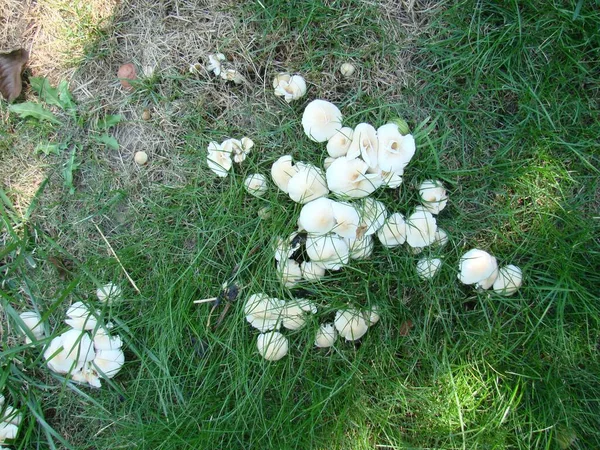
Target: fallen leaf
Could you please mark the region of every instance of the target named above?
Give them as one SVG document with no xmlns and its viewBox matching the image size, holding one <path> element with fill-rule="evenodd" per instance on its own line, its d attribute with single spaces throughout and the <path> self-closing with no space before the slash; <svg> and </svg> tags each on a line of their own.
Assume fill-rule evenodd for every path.
<svg viewBox="0 0 600 450">
<path fill-rule="evenodd" d="M 413 324 L 411 320 L 407 320 L 401 324 L 399 332 L 400 336 L 407 336 L 410 332 L 413 326 Z"/>
<path fill-rule="evenodd" d="M 2 95 L 8 102 L 12 102 L 20 95 L 22 88 L 22 83 L 21 76 L 24 66 L 28 60 L 29 56 L 27 51 L 21 48 L 8 53 L 0 54 L 0 91 Z"/>
<path fill-rule="evenodd" d="M 128 82 L 131 80 L 135 80 L 137 77 L 136 68 L 132 63 L 128 63 L 121 66 L 118 71 L 117 75 L 120 80 L 122 87 L 128 90 L 133 90 L 133 86 Z"/>
</svg>

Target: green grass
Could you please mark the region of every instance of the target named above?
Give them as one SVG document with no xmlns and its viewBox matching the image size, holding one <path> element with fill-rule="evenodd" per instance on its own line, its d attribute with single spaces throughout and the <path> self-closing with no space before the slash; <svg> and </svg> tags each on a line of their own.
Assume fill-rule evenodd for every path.
<svg viewBox="0 0 600 450">
<path fill-rule="evenodd" d="M 336 101 L 351 127 L 364 120 L 379 125 L 399 115 L 407 119 L 416 135 L 418 150 L 399 191 L 376 191 L 391 211 L 408 212 L 417 202 L 416 186 L 426 178 L 442 178 L 450 191 L 450 203 L 437 222 L 450 234 L 448 247 L 424 251 L 444 257 L 442 272 L 431 282 L 419 281 L 414 268 L 417 257 L 402 249 L 385 250 L 377 244 L 373 259 L 355 263 L 308 288 L 321 310 L 303 330 L 284 333 L 290 338 L 290 354 L 276 364 L 261 360 L 255 349 L 256 332 L 244 321 L 242 303 L 249 294 L 262 291 L 289 300 L 294 294 L 279 285 L 270 247 L 276 236 L 292 233 L 300 207 L 272 188 L 263 200 L 247 197 L 242 186 L 246 173 L 267 173 L 273 161 L 286 152 L 301 160 L 322 163 L 325 146 L 312 143 L 302 134 L 299 118 L 306 102 L 287 106 L 266 92 L 266 108 L 253 96 L 237 90 L 239 103 L 230 109 L 204 98 L 192 99 L 181 117 L 185 144 L 173 150 L 181 160 L 181 182 L 162 181 L 153 171 L 132 171 L 128 180 L 114 175 L 110 153 L 84 151 L 76 193 L 68 197 L 54 175 L 25 217 L 3 202 L 2 304 L 4 308 L 1 391 L 27 414 L 17 448 L 50 448 L 48 435 L 56 429 L 55 445 L 76 448 L 323 448 L 482 448 L 598 448 L 600 439 L 597 409 L 600 335 L 598 215 L 598 75 L 600 14 L 590 2 L 497 2 L 487 5 L 471 1 L 444 4 L 421 14 L 427 22 L 412 48 L 410 84 L 382 84 L 376 76 L 382 66 L 396 64 L 405 37 L 376 7 L 353 1 L 312 1 L 290 6 L 287 2 L 250 3 L 235 11 L 256 34 L 249 52 L 270 89 L 270 76 L 282 69 L 298 70 L 312 82 L 307 99 L 321 97 Z M 127 361 L 123 372 L 97 392 L 74 385 L 42 369 L 37 350 L 23 348 L 15 337 L 13 312 L 34 304 L 50 318 L 50 332 L 60 333 L 63 310 L 78 299 L 93 302 L 95 288 L 111 279 L 125 288 L 125 302 L 101 310 L 124 338 Z M 489 250 L 502 264 L 517 263 L 525 273 L 524 287 L 511 298 L 460 286 L 456 278 L 458 258 L 473 246 Z M 362 306 L 380 305 L 383 319 L 356 345 L 340 342 L 329 353 L 312 348 L 315 329 L 349 301 Z M 225 179 L 214 178 L 204 163 L 208 141 L 250 135 L 257 145 L 248 160 Z M 172 71 L 148 81 L 131 99 L 131 104 L 166 108 L 171 100 L 186 101 L 185 83 L 205 83 Z M 244 289 L 217 330 L 206 328 L 210 306 L 192 304 L 193 300 L 214 296 L 237 263 L 241 267 L 234 281 Z M 3 155 L 52 131 L 11 117 L 9 126 L 24 132 L 1 142 Z M 98 224 L 142 293 L 137 295 L 92 224 Z M 73 262 L 73 273 L 62 281 L 47 260 L 51 255 Z M 360 66 L 356 80 L 342 80 L 334 71 L 348 58 Z M 272 218 L 261 220 L 256 213 L 264 205 L 271 206 Z M 61 159 L 50 160 L 48 173 L 56 175 Z M 408 319 L 415 325 L 407 337 L 400 332 Z M 34 419 L 35 414 L 46 416 L 47 425 Z"/>
</svg>

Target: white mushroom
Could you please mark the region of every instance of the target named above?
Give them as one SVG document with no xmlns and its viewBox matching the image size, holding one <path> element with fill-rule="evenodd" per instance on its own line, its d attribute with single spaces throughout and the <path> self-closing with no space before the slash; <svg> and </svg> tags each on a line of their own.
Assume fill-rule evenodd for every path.
<svg viewBox="0 0 600 450">
<path fill-rule="evenodd" d="M 24 324 L 27 328 L 33 335 L 36 340 L 41 339 L 44 335 L 44 329 L 42 319 L 38 312 L 32 311 L 24 311 L 19 315 Z M 29 336 L 25 335 L 24 339 L 26 344 L 32 343 L 32 341 Z"/>
<path fill-rule="evenodd" d="M 306 94 L 307 88 L 305 80 L 302 76 L 298 75 L 291 76 L 284 73 L 285 74 L 280 74 L 275 77 L 273 83 L 275 95 L 278 96 L 284 97 L 285 101 L 289 103 L 294 100 L 300 99 L 302 97 Z"/>
<path fill-rule="evenodd" d="M 69 307 L 66 313 L 68 319 L 65 320 L 65 323 L 74 329 L 79 330 L 93 330 L 97 325 L 97 318 L 92 313 L 87 306 L 80 302 L 76 302 Z"/>
<path fill-rule="evenodd" d="M 93 365 L 100 374 L 108 378 L 112 378 L 119 372 L 123 365 L 125 360 L 124 352 L 120 349 L 108 350 L 100 350 L 93 361 Z"/>
<path fill-rule="evenodd" d="M 377 128 L 378 144 L 378 165 L 381 170 L 387 172 L 392 172 L 401 174 L 414 155 L 416 147 L 412 134 L 402 135 L 396 124 L 390 123 Z"/>
<path fill-rule="evenodd" d="M 383 225 L 388 215 L 387 209 L 383 203 L 370 197 L 368 197 L 363 199 L 358 208 L 359 213 L 361 218 L 359 228 L 360 232 L 366 236 L 375 234 Z"/>
<path fill-rule="evenodd" d="M 293 176 L 297 174 L 298 169 L 293 163 L 292 157 L 289 155 L 284 155 L 279 158 L 273 165 L 271 169 L 271 176 L 274 182 L 278 187 L 281 190 L 286 193 L 288 193 L 288 185 L 290 180 Z"/>
<path fill-rule="evenodd" d="M 295 260 L 291 259 L 283 260 L 278 262 L 278 272 L 281 281 L 284 286 L 289 288 L 292 287 L 299 282 L 302 278 L 302 273 L 299 264 Z"/>
<path fill-rule="evenodd" d="M 6 440 L 12 440 L 17 438 L 19 427 L 13 424 L 9 423 L 1 422 L 0 425 L 0 444 L 4 444 Z"/>
<path fill-rule="evenodd" d="M 231 151 L 225 151 L 221 145 L 213 141 L 209 143 L 208 148 L 207 163 L 210 169 L 219 177 L 227 177 L 232 165 Z"/>
<path fill-rule="evenodd" d="M 287 354 L 289 346 L 287 337 L 276 331 L 264 333 L 259 335 L 257 339 L 257 348 L 260 355 L 265 359 L 269 361 L 276 361 L 281 359 Z"/>
<path fill-rule="evenodd" d="M 327 270 L 338 270 L 348 263 L 349 259 L 349 250 L 348 245 L 345 239 L 333 234 L 319 236 L 308 236 L 306 243 L 306 251 L 312 263 Z"/>
<path fill-rule="evenodd" d="M 357 232 L 360 222 L 360 217 L 356 208 L 351 204 L 340 202 L 332 202 L 333 216 L 334 216 L 335 224 L 332 231 L 339 236 L 349 239 L 353 239 L 357 237 Z"/>
<path fill-rule="evenodd" d="M 448 200 L 448 196 L 446 190 L 441 182 L 437 180 L 426 180 L 419 186 L 419 192 L 424 208 L 432 214 L 439 214 L 439 212 L 445 208 Z"/>
<path fill-rule="evenodd" d="M 374 241 L 372 235 L 366 235 L 353 239 L 349 239 L 348 242 L 350 254 L 350 258 L 358 260 L 369 258 L 373 252 L 374 248 Z"/>
<path fill-rule="evenodd" d="M 2 414 L 0 420 L 2 422 L 12 424 L 18 426 L 21 424 L 22 419 L 22 415 L 19 410 L 10 405 L 7 405 Z"/>
<path fill-rule="evenodd" d="M 333 201 L 324 197 L 322 197 L 307 203 L 302 207 L 299 218 L 299 224 L 306 232 L 314 234 L 325 234 L 331 231 L 336 224 L 334 216 Z"/>
<path fill-rule="evenodd" d="M 226 59 L 224 54 L 220 53 L 215 53 L 217 54 L 210 54 L 208 55 L 209 63 L 206 67 L 207 70 L 213 72 L 215 76 L 219 76 L 221 73 L 221 62 L 226 60 L 224 59 Z"/>
<path fill-rule="evenodd" d="M 317 99 L 309 103 L 305 109 L 302 118 L 302 123 L 305 134 L 312 140 L 318 142 L 324 142 L 330 139 L 336 132 L 342 128 L 342 123 L 343 117 L 339 109 L 333 104 L 327 101 Z"/>
<path fill-rule="evenodd" d="M 358 158 L 352 159 L 342 156 L 333 161 L 326 172 L 327 184 L 330 190 L 336 194 L 342 196 L 354 198 L 360 198 L 365 197 L 375 191 L 381 184 L 381 178 L 379 174 L 371 174 L 367 172 L 369 168 L 367 163 Z"/>
<path fill-rule="evenodd" d="M 485 279 L 480 281 L 475 284 L 475 287 L 478 289 L 486 290 L 491 288 L 496 280 L 498 276 L 498 269 L 496 268 L 490 275 L 490 276 Z"/>
<path fill-rule="evenodd" d="M 325 170 L 327 170 L 335 160 L 337 158 L 330 157 L 326 157 L 323 163 L 323 166 Z"/>
<path fill-rule="evenodd" d="M 325 324 L 321 324 L 317 332 L 315 337 L 315 341 L 314 345 L 320 348 L 328 348 L 333 346 L 337 338 L 337 331 L 333 323 L 329 323 Z"/>
<path fill-rule="evenodd" d="M 248 322 L 254 327 L 258 329 L 262 332 L 279 328 L 281 324 L 281 317 L 285 302 L 276 298 L 272 298 L 263 293 L 251 295 L 247 300 L 244 309 L 244 313 Z"/>
<path fill-rule="evenodd" d="M 77 371 L 81 369 L 86 362 L 92 360 L 95 356 L 92 342 L 88 334 L 79 330 L 70 330 L 54 338 L 44 352 L 43 356 L 51 370 L 60 374 L 65 374 L 71 371 Z"/>
<path fill-rule="evenodd" d="M 297 203 L 305 204 L 320 197 L 326 196 L 329 192 L 325 178 L 321 170 L 315 166 L 308 164 L 302 166 L 296 174 L 290 179 L 287 187 L 290 198 Z"/>
<path fill-rule="evenodd" d="M 354 341 L 359 339 L 368 331 L 368 324 L 363 313 L 355 309 L 337 310 L 334 323 L 335 327 L 341 336 L 345 338 L 348 341 Z"/>
<path fill-rule="evenodd" d="M 352 76 L 356 70 L 354 65 L 350 63 L 346 62 L 347 63 L 343 63 L 340 67 L 340 71 L 342 75 L 343 76 L 347 78 Z"/>
<path fill-rule="evenodd" d="M 373 305 L 369 310 L 365 311 L 365 318 L 369 326 L 372 326 L 376 324 L 380 319 L 380 309 L 378 305 Z"/>
<path fill-rule="evenodd" d="M 100 388 L 101 386 L 100 378 L 97 371 L 94 368 L 91 361 L 85 363 L 81 369 L 71 374 L 71 379 L 76 382 L 83 384 L 87 384 L 92 387 L 96 388 Z"/>
<path fill-rule="evenodd" d="M 246 137 L 242 137 L 241 141 L 235 140 L 230 140 L 235 142 L 236 145 L 232 145 L 231 150 L 232 150 L 233 158 L 234 162 L 239 163 L 244 161 L 254 145 L 254 143 L 251 138 Z"/>
<path fill-rule="evenodd" d="M 325 275 L 325 269 L 322 267 L 315 264 L 310 261 L 303 261 L 300 266 L 301 268 L 303 278 L 308 281 L 313 281 L 317 280 L 321 278 Z"/>
<path fill-rule="evenodd" d="M 122 299 L 122 291 L 120 287 L 111 282 L 110 282 L 96 290 L 96 294 L 98 299 L 101 303 L 106 303 L 110 304 Z"/>
<path fill-rule="evenodd" d="M 438 227 L 435 234 L 434 242 L 433 244 L 437 246 L 441 247 L 445 246 L 448 242 L 449 239 L 446 231 Z"/>
<path fill-rule="evenodd" d="M 355 127 L 351 143 L 346 156 L 350 159 L 355 158 L 360 156 L 369 167 L 370 168 L 376 168 L 378 165 L 378 142 L 377 131 L 372 125 L 365 123 L 360 123 Z"/>
<path fill-rule="evenodd" d="M 385 221 L 382 227 L 378 230 L 377 235 L 378 239 L 385 247 L 392 248 L 403 244 L 406 240 L 407 229 L 404 217 L 401 213 L 394 213 Z"/>
<path fill-rule="evenodd" d="M 240 84 L 244 82 L 244 77 L 237 71 L 233 69 L 227 69 L 223 71 L 221 71 L 220 76 L 223 80 L 228 81 L 232 81 L 236 84 Z"/>
<path fill-rule="evenodd" d="M 318 311 L 316 305 L 307 299 L 297 299 L 286 302 L 283 312 L 283 326 L 288 329 L 293 330 L 299 329 L 305 326 L 307 314 L 314 314 Z"/>
<path fill-rule="evenodd" d="M 460 258 L 458 279 L 464 284 L 469 285 L 475 284 L 487 279 L 497 271 L 497 261 L 491 254 L 479 249 L 472 249 L 467 252 Z"/>
<path fill-rule="evenodd" d="M 414 248 L 421 248 L 431 245 L 434 241 L 437 228 L 436 220 L 432 214 L 421 207 L 416 207 L 414 213 L 409 216 L 406 220 L 406 241 L 408 245 Z"/>
<path fill-rule="evenodd" d="M 422 279 L 430 279 L 434 277 L 440 268 L 442 263 L 441 259 L 437 258 L 423 258 L 418 261 L 416 267 L 417 272 L 418 276 Z"/>
<path fill-rule="evenodd" d="M 252 195 L 256 197 L 262 197 L 267 192 L 268 188 L 267 180 L 265 176 L 258 173 L 247 176 L 244 182 L 244 186 L 247 192 Z"/>
<path fill-rule="evenodd" d="M 283 260 L 290 259 L 296 250 L 297 251 L 300 247 L 300 241 L 296 239 L 299 233 L 293 233 L 286 238 L 277 238 L 274 249 L 274 257 L 278 262 Z"/>
<path fill-rule="evenodd" d="M 119 335 L 111 336 L 104 328 L 99 328 L 96 332 L 93 337 L 93 341 L 94 347 L 96 351 L 103 350 L 114 350 L 122 347 L 122 341 Z"/>
<path fill-rule="evenodd" d="M 352 142 L 353 133 L 353 129 L 349 127 L 344 127 L 339 130 L 328 140 L 327 147 L 327 151 L 330 157 L 335 158 L 346 155 L 349 149 Z"/>
<path fill-rule="evenodd" d="M 511 296 L 519 289 L 522 284 L 522 280 L 523 278 L 521 269 L 517 266 L 513 265 L 508 265 L 499 269 L 498 276 L 493 284 L 494 291 L 506 296 Z"/>
<path fill-rule="evenodd" d="M 403 180 L 402 175 L 403 177 L 403 172 L 391 172 L 379 171 L 382 178 L 382 186 L 392 189 L 398 188 L 402 184 Z"/>
</svg>

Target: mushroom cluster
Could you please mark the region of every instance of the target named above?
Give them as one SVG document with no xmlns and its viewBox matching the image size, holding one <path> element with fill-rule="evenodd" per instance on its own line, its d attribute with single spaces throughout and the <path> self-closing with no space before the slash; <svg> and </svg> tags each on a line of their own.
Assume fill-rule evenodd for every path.
<svg viewBox="0 0 600 450">
<path fill-rule="evenodd" d="M 208 54 L 208 63 L 206 66 L 206 70 L 213 73 L 216 76 L 225 81 L 231 81 L 236 84 L 240 84 L 244 82 L 244 77 L 227 62 L 227 59 L 223 53 Z M 190 67 L 190 73 L 198 73 L 199 69 L 197 64 L 193 64 Z"/>
<path fill-rule="evenodd" d="M 521 286 L 523 276 L 520 268 L 511 264 L 499 268 L 496 258 L 483 250 L 477 249 L 472 249 L 467 252 L 460 258 L 458 279 L 464 284 L 469 285 L 475 285 L 477 289 L 486 290 L 492 288 L 496 292 L 502 295 L 509 296 L 513 295 Z"/>
<path fill-rule="evenodd" d="M 7 440 L 12 440 L 16 439 L 22 419 L 22 414 L 17 409 L 12 406 L 7 404 L 5 406 L 5 397 L 0 393 L 0 445 L 5 445 Z"/>
<path fill-rule="evenodd" d="M 254 145 L 254 142 L 249 137 L 244 137 L 239 140 L 231 138 L 225 140 L 220 144 L 215 141 L 211 141 L 208 146 L 207 164 L 212 171 L 219 177 L 227 177 L 232 166 L 233 162 L 240 164 L 244 161 Z"/>
<path fill-rule="evenodd" d="M 283 97 L 285 101 L 289 103 L 302 97 L 306 94 L 307 88 L 305 79 L 299 75 L 292 75 L 289 73 L 285 72 L 277 74 L 274 78 L 273 83 L 274 92 L 276 96 Z"/>
</svg>

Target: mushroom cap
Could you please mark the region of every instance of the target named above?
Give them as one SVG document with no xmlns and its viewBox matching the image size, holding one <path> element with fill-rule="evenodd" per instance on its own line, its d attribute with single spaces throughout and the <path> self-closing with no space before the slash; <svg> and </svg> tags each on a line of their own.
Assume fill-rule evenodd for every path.
<svg viewBox="0 0 600 450">
<path fill-rule="evenodd" d="M 97 327 L 97 319 L 91 312 L 88 307 L 79 301 L 72 304 L 68 309 L 66 313 L 68 318 L 64 322 L 75 330 L 91 330 Z"/>
<path fill-rule="evenodd" d="M 438 227 L 435 234 L 434 245 L 441 247 L 445 246 L 448 242 L 449 238 L 447 232 L 442 229 Z"/>
<path fill-rule="evenodd" d="M 437 214 L 446 207 L 448 199 L 446 190 L 441 182 L 437 180 L 425 180 L 419 187 L 419 194 L 421 198 L 423 206 L 426 210 L 433 214 Z"/>
<path fill-rule="evenodd" d="M 321 324 L 317 332 L 315 337 L 315 341 L 314 345 L 320 348 L 328 348 L 333 346 L 337 338 L 337 331 L 333 323 L 328 323 L 324 324 Z"/>
<path fill-rule="evenodd" d="M 374 249 L 374 241 L 372 235 L 365 235 L 358 238 L 348 240 L 348 244 L 350 253 L 350 258 L 352 259 L 361 260 L 369 258 L 372 254 Z"/>
<path fill-rule="evenodd" d="M 508 265 L 499 269 L 497 277 L 493 284 L 494 291 L 506 296 L 511 296 L 521 287 L 523 278 L 522 271 L 518 266 L 512 265 Z"/>
<path fill-rule="evenodd" d="M 66 354 L 66 357 L 75 359 L 81 364 L 94 359 L 95 353 L 92 340 L 87 332 L 76 329 L 65 331 L 61 336 L 63 350 Z"/>
<path fill-rule="evenodd" d="M 376 324 L 380 319 L 380 309 L 378 305 L 373 305 L 370 309 L 370 310 L 365 311 L 365 317 L 367 322 L 369 326 L 372 326 Z"/>
<path fill-rule="evenodd" d="M 406 219 L 406 241 L 408 245 L 414 248 L 418 248 L 425 247 L 433 243 L 435 239 L 435 235 L 437 228 L 436 220 L 432 214 L 421 207 L 416 207 L 414 213 Z"/>
<path fill-rule="evenodd" d="M 382 179 L 382 185 L 388 188 L 393 189 L 398 188 L 402 184 L 403 180 L 403 172 L 388 172 L 382 171 L 380 172 Z"/>
<path fill-rule="evenodd" d="M 277 261 L 281 261 L 283 260 L 290 259 L 296 250 L 297 251 L 300 247 L 300 242 L 295 243 L 294 241 L 299 234 L 295 232 L 286 238 L 277 238 L 274 250 L 274 256 Z"/>
<path fill-rule="evenodd" d="M 268 188 L 267 180 L 265 176 L 258 173 L 247 176 L 244 182 L 244 186 L 247 192 L 252 195 L 256 197 L 262 197 L 267 192 Z"/>
<path fill-rule="evenodd" d="M 297 174 L 298 168 L 294 166 L 292 157 L 289 155 L 284 155 L 279 158 L 273 165 L 271 169 L 271 176 L 274 182 L 278 187 L 281 190 L 286 193 L 288 193 L 288 188 L 289 182 L 293 176 Z"/>
<path fill-rule="evenodd" d="M 295 75 L 289 78 L 276 76 L 273 83 L 275 95 L 284 97 L 285 101 L 289 103 L 294 100 L 301 98 L 306 94 L 307 88 L 306 83 L 303 77 L 299 75 Z M 288 76 L 290 74 L 284 74 Z M 277 86 L 275 84 L 277 80 Z"/>
<path fill-rule="evenodd" d="M 358 209 L 361 217 L 359 228 L 365 236 L 372 235 L 376 233 L 384 224 L 388 215 L 388 211 L 383 203 L 370 197 L 367 197 L 362 200 Z"/>
<path fill-rule="evenodd" d="M 347 63 L 343 63 L 340 67 L 340 71 L 343 77 L 349 77 L 353 75 L 356 69 L 354 65 L 350 63 L 346 62 Z"/>
<path fill-rule="evenodd" d="M 19 429 L 17 425 L 10 423 L 0 422 L 0 443 L 4 444 L 4 440 L 9 440 L 16 439 Z"/>
<path fill-rule="evenodd" d="M 324 100 L 317 99 L 309 103 L 304 110 L 302 118 L 302 123 L 305 134 L 312 140 L 316 142 L 324 142 L 330 139 L 336 132 L 342 128 L 342 123 L 343 117 L 339 109 L 333 104 Z"/>
<path fill-rule="evenodd" d="M 108 302 L 109 304 L 122 299 L 122 289 L 114 283 L 110 282 L 105 285 L 97 289 L 96 291 L 97 299 L 102 303 Z"/>
<path fill-rule="evenodd" d="M 468 285 L 475 284 L 490 277 L 497 269 L 497 261 L 491 254 L 479 249 L 472 249 L 467 252 L 460 258 L 458 279 L 464 284 Z"/>
<path fill-rule="evenodd" d="M 423 258 L 418 261 L 416 267 L 417 272 L 418 276 L 422 279 L 430 279 L 434 277 L 440 268 L 442 263 L 442 260 L 438 258 Z"/>
<path fill-rule="evenodd" d="M 284 327 L 291 330 L 296 330 L 305 326 L 306 322 L 306 316 L 311 313 L 314 314 L 317 312 L 317 308 L 315 304 L 306 299 L 297 299 L 286 302 L 283 312 L 283 318 L 282 322 Z"/>
<path fill-rule="evenodd" d="M 315 264 L 310 261 L 303 261 L 300 266 L 301 268 L 303 278 L 308 281 L 313 281 L 317 280 L 321 278 L 325 275 L 325 269 L 322 267 Z"/>
<path fill-rule="evenodd" d="M 148 160 L 148 154 L 143 151 L 139 151 L 134 154 L 134 160 L 136 164 L 141 165 L 145 165 Z"/>
<path fill-rule="evenodd" d="M 322 197 L 307 203 L 302 207 L 299 218 L 299 223 L 302 228 L 309 233 L 316 234 L 325 234 L 331 231 L 336 224 L 334 216 L 333 201 L 325 197 Z"/>
<path fill-rule="evenodd" d="M 306 243 L 306 251 L 312 263 L 327 270 L 338 270 L 349 261 L 349 250 L 348 245 L 345 239 L 333 234 L 319 236 L 308 236 Z"/>
<path fill-rule="evenodd" d="M 213 75 L 219 76 L 221 73 L 221 61 L 225 61 L 225 55 L 221 53 L 218 53 L 214 54 L 210 54 L 208 55 L 209 63 L 206 67 L 207 71 L 211 71 L 215 74 Z"/>
<path fill-rule="evenodd" d="M 0 422 L 8 423 L 14 425 L 19 426 L 22 420 L 22 415 L 19 410 L 8 404 L 0 416 Z"/>
<path fill-rule="evenodd" d="M 327 170 L 335 160 L 337 158 L 329 157 L 330 156 L 326 157 L 323 163 L 323 166 L 325 170 Z"/>
<path fill-rule="evenodd" d="M 393 123 L 390 123 L 377 128 L 378 144 L 378 165 L 380 169 L 386 172 L 403 173 L 404 168 L 406 167 L 414 155 L 416 148 L 414 138 L 411 134 L 403 135 L 400 132 L 397 125 Z"/>
<path fill-rule="evenodd" d="M 100 379 L 98 374 L 92 365 L 91 361 L 85 364 L 80 370 L 71 374 L 71 379 L 78 383 L 87 384 L 95 388 L 100 388 L 101 384 Z"/>
<path fill-rule="evenodd" d="M 478 289 L 486 290 L 491 288 L 496 280 L 498 276 L 498 269 L 496 268 L 490 275 L 490 276 L 485 279 L 480 281 L 475 284 L 475 287 Z"/>
<path fill-rule="evenodd" d="M 278 270 L 281 281 L 284 286 L 290 288 L 299 282 L 302 278 L 302 272 L 299 263 L 292 259 L 286 259 L 278 262 Z"/>
<path fill-rule="evenodd" d="M 269 361 L 276 361 L 281 359 L 287 354 L 289 346 L 287 338 L 282 334 L 276 331 L 273 331 L 261 334 L 257 337 L 257 348 L 260 355 L 265 359 Z"/>
<path fill-rule="evenodd" d="M 363 160 L 370 168 L 374 168 L 378 166 L 378 142 L 377 131 L 372 125 L 365 123 L 360 123 L 355 128 L 353 134 L 351 143 L 346 156 L 349 158 L 356 158 L 360 156 Z"/>
<path fill-rule="evenodd" d="M 330 157 L 335 158 L 346 155 L 349 149 L 352 142 L 353 133 L 353 129 L 349 127 L 344 127 L 339 130 L 328 140 L 327 147 L 327 151 Z"/>
<path fill-rule="evenodd" d="M 289 83 L 289 82 L 291 78 L 291 74 L 286 72 L 281 72 L 276 75 L 273 80 L 273 88 L 275 89 L 282 83 Z"/>
<path fill-rule="evenodd" d="M 379 174 L 367 174 L 368 164 L 362 160 L 358 158 L 351 159 L 345 156 L 343 156 L 335 159 L 326 171 L 327 182 L 329 189 L 337 195 L 354 198 L 362 198 L 367 196 L 376 190 L 381 184 L 381 178 Z"/>
<path fill-rule="evenodd" d="M 386 220 L 381 228 L 377 232 L 377 236 L 381 243 L 384 247 L 392 248 L 401 245 L 406 241 L 407 235 L 407 228 L 404 216 L 400 213 L 394 213 Z"/>
<path fill-rule="evenodd" d="M 232 166 L 231 150 L 227 151 L 221 145 L 213 141 L 208 145 L 207 163 L 210 169 L 219 177 L 227 177 L 228 173 Z"/>
<path fill-rule="evenodd" d="M 120 349 L 108 350 L 99 350 L 94 359 L 93 364 L 100 374 L 102 374 L 108 378 L 112 378 L 119 372 L 123 365 L 125 360 L 124 352 Z"/>
<path fill-rule="evenodd" d="M 332 206 L 335 225 L 332 231 L 339 236 L 349 239 L 353 239 L 357 237 L 357 232 L 360 222 L 360 217 L 356 208 L 352 204 L 341 202 L 332 202 Z"/>
<path fill-rule="evenodd" d="M 281 317 L 285 303 L 284 301 L 270 297 L 263 293 L 251 295 L 247 300 L 244 309 L 244 313 L 248 322 L 254 327 L 258 329 L 262 332 L 279 328 L 281 324 Z"/>
<path fill-rule="evenodd" d="M 26 327 L 30 330 L 36 339 L 40 339 L 44 335 L 44 331 L 42 319 L 40 315 L 35 311 L 24 311 L 19 315 L 21 319 L 24 323 Z M 26 334 L 25 338 L 25 342 L 28 344 L 32 342 L 30 338 Z"/>
<path fill-rule="evenodd" d="M 334 322 L 335 327 L 341 336 L 345 338 L 348 341 L 354 341 L 359 339 L 368 331 L 368 324 L 365 319 L 364 314 L 355 309 L 337 310 Z"/>
<path fill-rule="evenodd" d="M 111 336 L 104 328 L 99 328 L 96 332 L 93 337 L 93 341 L 94 347 L 96 351 L 103 350 L 115 350 L 121 348 L 123 343 L 119 335 Z"/>
<path fill-rule="evenodd" d="M 321 197 L 326 196 L 329 192 L 325 178 L 321 170 L 314 165 L 306 164 L 301 166 L 297 173 L 292 176 L 287 187 L 290 198 L 297 203 L 304 204 Z"/>
</svg>

